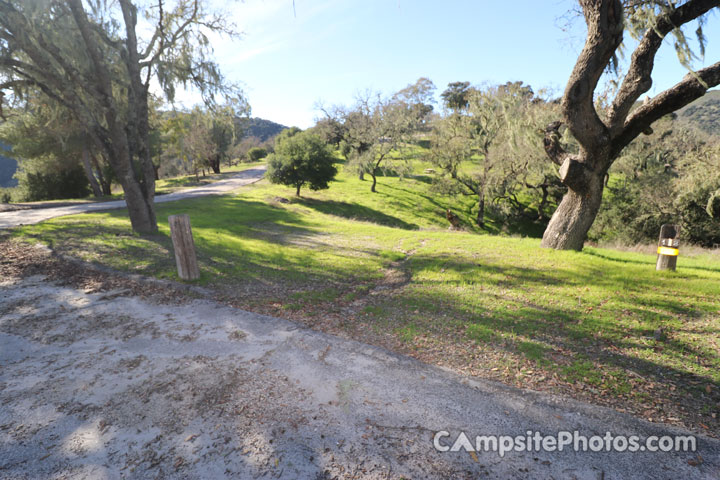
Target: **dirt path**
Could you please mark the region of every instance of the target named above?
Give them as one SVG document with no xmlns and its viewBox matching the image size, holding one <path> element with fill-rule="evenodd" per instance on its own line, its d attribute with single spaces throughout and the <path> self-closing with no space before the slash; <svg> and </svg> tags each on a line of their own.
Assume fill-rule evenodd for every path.
<svg viewBox="0 0 720 480">
<path fill-rule="evenodd" d="M 13 227 L 21 225 L 34 224 L 52 218 L 69 215 L 114 209 L 127 208 L 124 200 L 66 205 L 57 207 L 0 212 L 0 229 Z M 188 188 L 172 193 L 155 197 L 155 203 L 160 203 L 216 194 L 222 194 L 240 187 L 260 180 L 264 175 L 265 167 L 258 167 L 239 172 L 231 177 L 204 186 Z"/>
<path fill-rule="evenodd" d="M 443 430 L 471 435 L 524 435 L 529 430 L 552 434 L 562 430 L 579 430 L 583 435 L 628 434 L 644 437 L 688 432 L 651 424 L 609 410 L 559 397 L 519 390 L 489 382 L 477 382 L 374 347 L 309 330 L 284 320 L 250 313 L 202 300 L 168 299 L 168 304 L 137 296 L 117 283 L 108 291 L 54 283 L 38 275 L 11 279 L 8 273 L 0 283 L 0 477 L 7 478 L 473 478 L 720 478 L 720 441 L 698 437 L 698 453 L 509 452 L 502 459 L 497 453 L 437 452 L 433 447 L 433 433 Z"/>
</svg>

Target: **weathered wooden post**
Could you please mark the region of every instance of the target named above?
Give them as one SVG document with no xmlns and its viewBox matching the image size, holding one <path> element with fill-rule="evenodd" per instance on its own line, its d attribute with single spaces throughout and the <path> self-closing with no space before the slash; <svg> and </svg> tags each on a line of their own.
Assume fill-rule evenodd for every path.
<svg viewBox="0 0 720 480">
<path fill-rule="evenodd" d="M 170 227 L 178 274 L 182 280 L 196 280 L 200 277 L 192 234 L 189 216 L 185 214 L 168 216 L 168 222 Z"/>
<path fill-rule="evenodd" d="M 678 225 L 666 224 L 661 226 L 657 253 L 658 253 L 656 266 L 656 270 L 676 270 L 677 258 L 679 254 L 679 239 L 677 238 L 679 233 L 679 229 Z"/>
</svg>

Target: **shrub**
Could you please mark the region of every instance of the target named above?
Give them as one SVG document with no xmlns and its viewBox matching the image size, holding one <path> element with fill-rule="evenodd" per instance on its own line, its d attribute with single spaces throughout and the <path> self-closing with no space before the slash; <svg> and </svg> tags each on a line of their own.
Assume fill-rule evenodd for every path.
<svg viewBox="0 0 720 480">
<path fill-rule="evenodd" d="M 82 166 L 77 165 L 64 169 L 52 170 L 45 172 L 29 172 L 19 177 L 19 188 L 25 201 L 33 201 L 76 198 L 83 198 L 87 196 L 91 193 L 90 186 Z"/>
<path fill-rule="evenodd" d="M 261 147 L 253 147 L 247 151 L 247 156 L 250 162 L 256 162 L 266 157 L 267 157 L 268 153 L 266 149 Z"/>
</svg>

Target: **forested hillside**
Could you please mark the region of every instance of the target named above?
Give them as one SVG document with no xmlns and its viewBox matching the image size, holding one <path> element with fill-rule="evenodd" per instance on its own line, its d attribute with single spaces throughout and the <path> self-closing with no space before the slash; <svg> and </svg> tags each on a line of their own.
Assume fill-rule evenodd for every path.
<svg viewBox="0 0 720 480">
<path fill-rule="evenodd" d="M 698 127 L 707 133 L 720 137 L 720 89 L 707 92 L 704 96 L 682 109 L 678 111 L 679 118 L 689 123 Z"/>
<path fill-rule="evenodd" d="M 243 118 L 237 120 L 244 133 L 243 137 L 256 137 L 262 142 L 263 142 L 273 137 L 289 127 L 261 118 Z"/>
</svg>

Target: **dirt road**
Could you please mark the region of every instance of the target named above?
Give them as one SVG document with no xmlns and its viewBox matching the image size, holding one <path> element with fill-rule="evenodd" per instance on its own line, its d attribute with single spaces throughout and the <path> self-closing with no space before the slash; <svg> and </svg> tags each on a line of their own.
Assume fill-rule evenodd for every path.
<svg viewBox="0 0 720 480">
<path fill-rule="evenodd" d="M 571 478 L 584 479 L 643 478 L 720 478 L 720 441 L 699 437 L 696 453 L 509 452 L 503 458 L 493 452 L 437 452 L 432 445 L 435 432 L 448 431 L 441 444 L 449 444 L 463 430 L 473 441 L 476 435 L 526 435 L 527 430 L 547 434 L 577 430 L 584 435 L 671 435 L 687 433 L 667 426 L 651 424 L 601 407 L 463 377 L 378 348 L 309 330 L 287 321 L 238 310 L 205 300 L 141 298 L 125 288 L 104 291 L 54 283 L 38 275 L 0 280 L 0 477 L 5 478 L 394 478 Z"/>
<path fill-rule="evenodd" d="M 56 207 L 0 212 L 0 229 L 13 227 L 21 225 L 34 224 L 52 218 L 69 215 L 114 209 L 127 208 L 124 200 L 106 202 L 86 203 Z M 161 203 L 195 197 L 226 193 L 240 187 L 260 180 L 265 172 L 265 166 L 242 171 L 231 177 L 204 186 L 188 188 L 172 193 L 155 197 L 155 203 Z"/>
</svg>

